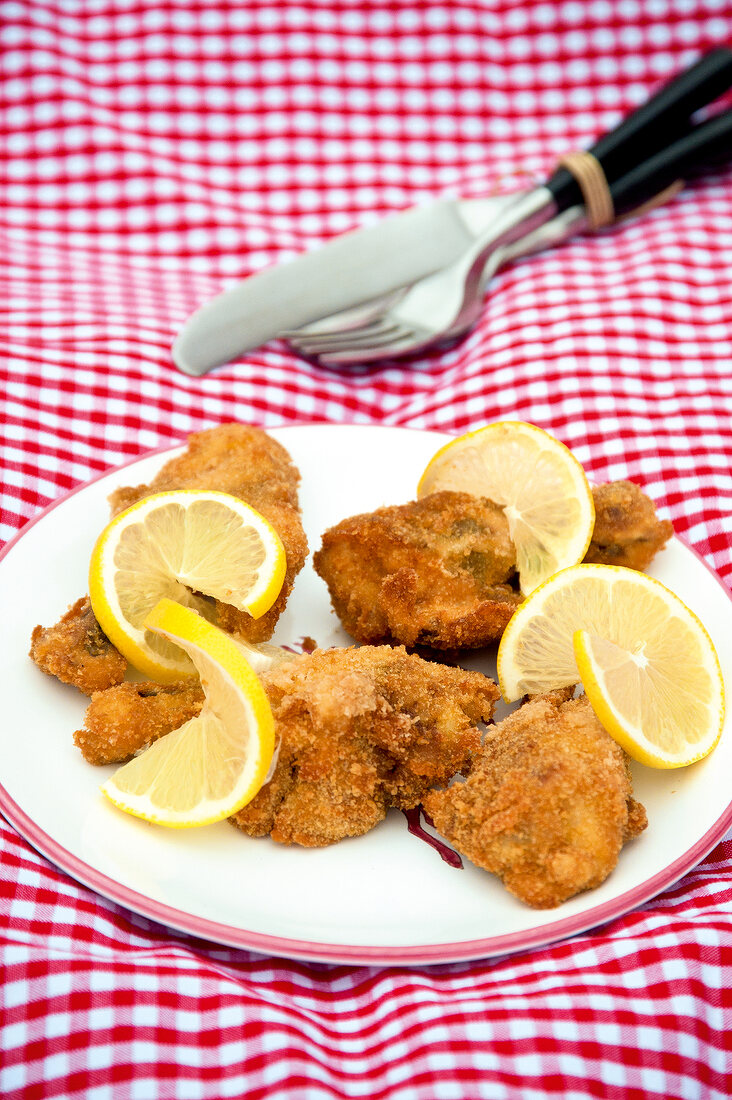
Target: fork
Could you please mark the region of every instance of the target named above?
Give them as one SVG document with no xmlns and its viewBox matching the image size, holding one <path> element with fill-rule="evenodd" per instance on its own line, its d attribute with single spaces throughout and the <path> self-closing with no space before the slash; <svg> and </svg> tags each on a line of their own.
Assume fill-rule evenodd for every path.
<svg viewBox="0 0 732 1100">
<path fill-rule="evenodd" d="M 434 346 L 455 341 L 476 324 L 482 310 L 485 286 L 503 264 L 559 243 L 588 227 L 585 206 L 574 206 L 512 244 L 496 249 L 494 234 L 479 239 L 460 259 L 447 268 L 364 305 L 338 313 L 298 329 L 279 333 L 299 352 L 326 365 L 348 365 L 412 355 Z M 615 215 L 626 215 L 688 174 L 732 157 L 732 110 L 727 110 L 688 130 L 672 144 L 609 185 Z"/>
<path fill-rule="evenodd" d="M 409 286 L 403 287 L 356 307 L 336 313 L 298 329 L 284 331 L 279 335 L 306 357 L 318 358 L 324 365 L 352 364 L 412 354 L 433 344 L 451 342 L 474 325 L 481 313 L 484 287 L 496 272 L 508 262 L 559 243 L 575 232 L 585 223 L 584 207 L 573 207 L 512 244 L 496 250 L 493 235 L 487 249 L 491 253 L 485 261 L 481 239 L 454 264 Z"/>
</svg>

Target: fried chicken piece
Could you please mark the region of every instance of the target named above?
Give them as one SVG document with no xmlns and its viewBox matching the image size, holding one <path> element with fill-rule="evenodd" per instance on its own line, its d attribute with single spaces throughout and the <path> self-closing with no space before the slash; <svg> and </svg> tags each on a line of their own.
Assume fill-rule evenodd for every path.
<svg viewBox="0 0 732 1100">
<path fill-rule="evenodd" d="M 313 557 L 315 569 L 327 584 L 332 604 L 345 629 L 357 640 L 365 643 L 396 642 L 410 647 L 425 646 L 440 649 L 473 648 L 485 646 L 500 636 L 522 597 L 510 582 L 515 578 L 516 558 L 503 509 L 489 500 L 460 492 L 440 491 L 417 501 L 347 518 L 324 533 L 321 548 Z"/>
<path fill-rule="evenodd" d="M 591 542 L 584 560 L 588 562 L 622 566 L 642 571 L 646 569 L 655 555 L 673 534 L 672 523 L 658 520 L 653 502 L 635 483 L 627 480 L 602 484 L 593 488 L 593 496 L 595 507 L 595 525 Z"/>
<path fill-rule="evenodd" d="M 446 650 L 483 647 L 500 638 L 521 598 L 516 579 L 516 556 L 503 509 L 489 500 L 458 492 L 442 491 L 413 502 L 347 518 L 324 533 L 320 550 L 313 556 L 314 567 L 328 587 L 332 605 L 347 632 L 360 642 L 375 644 L 384 642 Z M 584 560 L 644 569 L 672 534 L 671 523 L 657 519 L 652 501 L 632 482 L 624 481 L 598 486 L 593 491 L 596 513 L 594 536 Z"/>
<path fill-rule="evenodd" d="M 622 845 L 647 827 L 645 808 L 633 799 L 628 757 L 599 723 L 586 697 L 564 701 L 560 693 L 534 698 L 490 730 L 467 780 L 442 791 L 429 792 L 423 806 L 443 836 L 474 863 L 500 877 L 509 891 L 534 908 L 555 907 L 578 893 L 600 885 L 615 867 Z"/>
<path fill-rule="evenodd" d="M 277 621 L 285 606 L 296 576 L 303 566 L 308 549 L 301 521 L 297 492 L 300 476 L 286 449 L 260 428 L 232 423 L 190 435 L 186 452 L 168 461 L 149 484 L 117 489 L 109 498 L 113 516 L 151 493 L 183 489 L 217 490 L 239 497 L 265 517 L 277 531 L 286 552 L 287 566 L 283 587 L 273 607 L 258 620 L 226 603 L 218 603 L 218 625 L 252 642 L 264 641 L 271 637 Z"/>
<path fill-rule="evenodd" d="M 177 728 L 200 713 L 204 698 L 202 688 L 189 682 L 164 685 L 153 682 L 125 682 L 94 693 L 86 712 L 84 728 L 74 732 L 74 740 L 88 763 L 95 765 L 123 762 L 162 736 Z"/>
<path fill-rule="evenodd" d="M 92 610 L 89 598 L 85 596 L 76 601 L 55 625 L 47 628 L 38 625 L 33 629 L 29 655 L 42 671 L 78 688 L 82 693 L 89 695 L 120 683 L 126 674 L 127 662 L 102 630 Z"/>
<path fill-rule="evenodd" d="M 275 841 L 318 847 L 367 832 L 383 819 L 389 807 L 408 808 L 418 805 L 427 790 L 435 784 L 444 784 L 466 767 L 481 741 L 475 723 L 490 720 L 498 693 L 495 683 L 481 674 L 428 662 L 401 649 L 385 646 L 322 650 L 300 656 L 261 675 L 272 708 L 280 750 L 274 774 L 252 802 L 230 820 L 250 836 L 271 835 Z"/>
</svg>

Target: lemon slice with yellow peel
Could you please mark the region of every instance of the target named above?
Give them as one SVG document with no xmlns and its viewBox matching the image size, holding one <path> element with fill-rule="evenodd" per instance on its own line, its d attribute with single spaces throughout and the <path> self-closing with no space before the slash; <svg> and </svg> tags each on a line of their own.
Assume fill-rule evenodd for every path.
<svg viewBox="0 0 732 1100">
<path fill-rule="evenodd" d="M 592 493 L 582 467 L 566 446 L 533 424 L 506 421 L 491 424 L 452 440 L 438 451 L 427 466 L 419 482 L 417 493 L 419 499 L 441 490 L 461 491 L 488 498 L 504 508 L 511 537 L 516 547 L 518 572 L 522 592 L 527 595 L 551 575 L 582 560 L 591 540 L 595 517 Z"/>
<path fill-rule="evenodd" d="M 584 563 L 554 575 L 526 599 L 513 616 L 499 644 L 497 663 L 500 688 L 507 702 L 581 682 L 601 722 L 634 758 L 657 767 L 679 767 L 705 756 L 719 740 L 724 719 L 724 687 L 719 661 L 712 641 L 696 615 L 662 583 L 633 569 Z"/>
<path fill-rule="evenodd" d="M 190 609 L 164 598 L 147 617 L 144 625 L 185 650 L 199 673 L 205 699 L 201 713 L 159 740 L 114 773 L 100 789 L 119 809 L 154 823 L 178 828 L 205 825 L 235 814 L 255 796 L 264 783 L 274 752 L 274 723 L 268 699 L 259 680 L 233 639 Z"/>
<path fill-rule="evenodd" d="M 89 591 L 93 611 L 104 632 L 131 664 L 153 679 L 169 683 L 194 674 L 194 667 L 182 649 L 144 627 L 145 617 L 163 597 L 193 608 L 209 619 L 215 615 L 212 599 L 230 604 L 258 618 L 273 605 L 282 587 L 286 566 L 285 550 L 274 528 L 248 504 L 229 494 L 211 491 L 181 490 L 154 494 L 138 502 L 114 518 L 99 537 L 92 553 L 89 572 Z"/>
<path fill-rule="evenodd" d="M 707 756 L 720 740 L 724 718 L 724 694 L 721 672 L 715 650 L 703 627 L 682 603 L 682 609 L 669 607 L 670 630 L 628 648 L 583 630 L 577 630 L 573 639 L 575 656 L 583 687 L 600 722 L 631 757 L 649 766 L 666 769 L 683 767 Z"/>
</svg>

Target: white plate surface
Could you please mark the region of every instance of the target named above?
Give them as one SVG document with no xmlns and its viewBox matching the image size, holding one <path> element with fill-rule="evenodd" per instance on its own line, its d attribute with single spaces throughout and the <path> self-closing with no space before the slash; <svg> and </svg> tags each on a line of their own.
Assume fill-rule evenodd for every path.
<svg viewBox="0 0 732 1100">
<path fill-rule="evenodd" d="M 318 851 L 284 847 L 267 839 L 250 839 L 225 822 L 197 830 L 178 831 L 154 827 L 115 810 L 98 791 L 111 768 L 95 769 L 84 762 L 71 737 L 83 720 L 85 700 L 78 692 L 40 673 L 27 656 L 32 627 L 54 623 L 72 602 L 87 591 L 86 569 L 95 538 L 108 519 L 107 495 L 118 485 L 147 482 L 172 452 L 154 454 L 95 480 L 47 508 L 6 547 L 0 562 L 0 603 L 5 613 L 0 648 L 6 684 L 0 751 L 0 810 L 37 849 L 81 882 L 138 913 L 215 941 L 278 955 L 326 961 L 424 963 L 484 957 L 551 942 L 621 915 L 676 881 L 712 848 L 732 823 L 728 775 L 732 772 L 732 740 L 727 723 L 719 746 L 709 758 L 689 768 L 667 772 L 633 766 L 635 794 L 648 810 L 649 828 L 623 850 L 617 868 L 602 886 L 551 910 L 531 910 L 508 894 L 497 880 L 466 862 L 462 871 L 448 866 L 431 847 L 408 833 L 403 815 L 394 811 L 371 833 Z M 271 433 L 287 447 L 302 474 L 301 503 L 311 550 L 318 548 L 322 531 L 345 516 L 412 499 L 424 465 L 449 436 L 394 428 L 314 425 L 279 429 Z M 729 595 L 719 579 L 692 550 L 675 537 L 653 564 L 651 573 L 674 590 L 701 617 L 717 646 L 727 684 L 732 683 Z M 307 560 L 273 640 L 291 646 L 308 634 L 321 646 L 351 644 L 331 610 L 327 590 Z M 468 664 L 495 676 L 494 652 L 474 656 Z"/>
</svg>

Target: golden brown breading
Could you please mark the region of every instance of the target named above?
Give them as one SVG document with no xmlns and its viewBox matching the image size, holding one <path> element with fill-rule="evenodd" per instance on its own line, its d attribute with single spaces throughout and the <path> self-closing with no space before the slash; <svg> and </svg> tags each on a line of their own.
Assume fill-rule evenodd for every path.
<svg viewBox="0 0 732 1100">
<path fill-rule="evenodd" d="M 557 695 L 536 697 L 489 731 L 482 750 L 467 780 L 442 791 L 429 792 L 423 806 L 443 836 L 474 863 L 500 877 L 509 891 L 534 908 L 554 907 L 580 892 L 600 885 L 614 868 L 623 844 L 646 828 L 645 808 L 633 799 L 628 757 L 599 723 L 586 697 L 564 701 Z"/>
<path fill-rule="evenodd" d="M 53 627 L 44 628 L 39 625 L 33 629 L 29 655 L 42 671 L 78 688 L 83 693 L 90 696 L 95 693 L 123 681 L 128 663 L 103 632 L 92 610 L 89 598 L 85 596 L 76 601 Z"/>
<path fill-rule="evenodd" d="M 642 571 L 646 569 L 655 555 L 673 534 L 672 523 L 658 520 L 653 502 L 635 483 L 628 481 L 619 481 L 599 485 L 592 489 L 596 515 L 592 540 L 584 560 L 593 563 L 623 566 Z"/>
<path fill-rule="evenodd" d="M 218 490 L 239 497 L 265 517 L 277 531 L 286 552 L 287 566 L 285 580 L 279 596 L 272 608 L 258 619 L 225 603 L 218 603 L 218 625 L 253 642 L 264 641 L 271 637 L 277 621 L 284 608 L 297 574 L 304 564 L 308 549 L 301 521 L 297 492 L 300 476 L 286 449 L 260 428 L 231 423 L 190 435 L 186 452 L 167 462 L 149 484 L 117 489 L 109 498 L 113 515 L 152 493 L 182 489 Z"/>
<path fill-rule="evenodd" d="M 399 648 L 386 646 L 316 650 L 261 675 L 274 715 L 280 753 L 273 776 L 251 803 L 231 820 L 252 837 L 270 834 L 276 841 L 315 847 L 367 832 L 384 817 L 389 807 L 409 808 L 417 805 L 431 785 L 444 783 L 467 766 L 481 739 L 475 724 L 490 719 L 498 693 L 495 684 L 482 674 L 430 663 Z"/>
<path fill-rule="evenodd" d="M 516 558 L 503 509 L 487 499 L 459 492 L 443 491 L 403 505 L 387 507 L 345 519 L 324 533 L 321 548 L 314 556 L 313 565 L 327 585 L 334 610 L 348 633 L 360 642 L 375 644 L 384 642 L 446 650 L 483 647 L 499 639 L 521 599 L 516 576 Z M 673 532 L 670 522 L 657 519 L 652 501 L 633 483 L 625 481 L 598 486 L 592 491 L 596 510 L 595 530 L 585 560 L 645 569 Z"/>
<path fill-rule="evenodd" d="M 123 762 L 162 736 L 177 728 L 200 712 L 204 697 L 200 686 L 187 683 L 164 685 L 153 682 L 125 682 L 94 694 L 85 715 L 85 727 L 74 732 L 74 740 L 88 763 L 96 765 Z"/>
<path fill-rule="evenodd" d="M 316 571 L 326 582 L 334 608 L 345 628 L 356 640 L 367 643 L 396 642 L 410 647 L 423 646 L 444 649 L 483 647 L 499 637 L 522 597 L 511 584 L 516 568 L 516 558 L 503 509 L 485 499 L 445 490 L 404 505 L 388 507 L 344 520 L 324 533 L 321 548 L 313 558 Z"/>
</svg>

